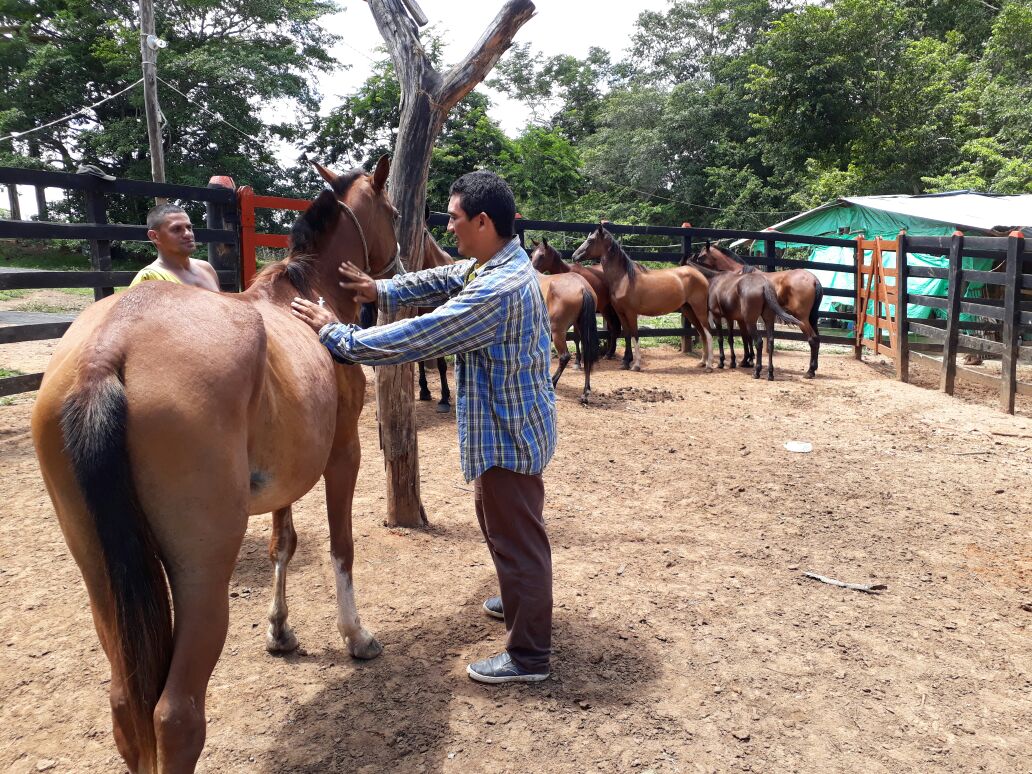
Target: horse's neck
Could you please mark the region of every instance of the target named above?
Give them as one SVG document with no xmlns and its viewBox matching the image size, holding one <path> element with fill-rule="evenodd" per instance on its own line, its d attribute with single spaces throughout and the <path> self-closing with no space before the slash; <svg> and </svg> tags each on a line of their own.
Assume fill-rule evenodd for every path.
<svg viewBox="0 0 1032 774">
<path fill-rule="evenodd" d="M 614 243 L 611 248 L 607 257 L 609 259 L 603 261 L 602 266 L 603 272 L 608 282 L 614 283 L 624 278 L 631 280 L 636 269 L 626 252 L 618 245 Z"/>
<path fill-rule="evenodd" d="M 432 236 L 428 230 L 424 229 L 423 260 L 422 268 L 435 268 L 453 264 L 454 260 L 436 241 Z"/>
<path fill-rule="evenodd" d="M 571 266 L 564 261 L 559 253 L 557 251 L 552 257 L 552 272 L 558 274 L 563 273 L 567 273 L 571 271 Z"/>
<path fill-rule="evenodd" d="M 265 301 L 274 305 L 289 308 L 294 298 L 301 297 L 316 303 L 321 297 L 324 302 L 342 322 L 355 322 L 358 318 L 358 307 L 351 294 L 344 292 L 339 286 L 335 277 L 329 278 L 322 276 L 322 272 L 314 271 L 308 279 L 308 292 L 303 292 L 293 285 L 285 269 L 269 277 L 260 277 L 242 295 L 247 298 Z"/>
</svg>

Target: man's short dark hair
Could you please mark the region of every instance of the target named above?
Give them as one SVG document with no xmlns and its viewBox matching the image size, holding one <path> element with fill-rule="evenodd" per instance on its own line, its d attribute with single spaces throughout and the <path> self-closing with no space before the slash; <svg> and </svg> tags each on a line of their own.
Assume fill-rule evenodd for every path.
<svg viewBox="0 0 1032 774">
<path fill-rule="evenodd" d="M 514 225 L 516 206 L 513 194 L 505 180 L 495 173 L 484 170 L 478 170 L 464 175 L 456 180 L 451 186 L 449 195 L 459 195 L 462 208 L 468 216 L 474 217 L 483 211 L 495 226 L 496 231 L 500 237 L 509 238 L 515 234 Z"/>
<path fill-rule="evenodd" d="M 169 215 L 176 213 L 181 213 L 186 214 L 185 210 L 180 206 L 168 203 L 164 203 L 155 206 L 148 212 L 146 221 L 148 229 L 157 231 Z"/>
</svg>

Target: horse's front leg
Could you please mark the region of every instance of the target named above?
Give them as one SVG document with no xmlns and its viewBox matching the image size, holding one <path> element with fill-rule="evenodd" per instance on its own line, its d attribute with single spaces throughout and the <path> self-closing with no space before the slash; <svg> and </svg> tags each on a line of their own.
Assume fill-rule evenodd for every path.
<svg viewBox="0 0 1032 774">
<path fill-rule="evenodd" d="M 621 316 L 620 320 L 623 333 L 625 337 L 625 352 L 622 361 L 621 367 L 624 371 L 630 368 L 632 360 L 632 354 L 631 341 L 632 327 L 628 319 Z M 634 317 L 635 323 L 633 328 L 635 336 L 637 332 L 636 317 Z"/>
<path fill-rule="evenodd" d="M 448 413 L 451 407 L 450 400 L 450 391 L 447 378 L 447 361 L 445 357 L 438 357 L 437 362 L 441 386 L 441 398 L 436 409 L 440 413 Z"/>
<path fill-rule="evenodd" d="M 725 365 L 725 361 L 724 342 L 722 320 L 720 317 L 714 317 L 714 327 L 715 325 L 719 352 L 719 358 L 718 369 L 724 369 Z"/>
<path fill-rule="evenodd" d="M 338 612 L 337 621 L 338 629 L 351 655 L 356 658 L 371 659 L 381 654 L 382 647 L 372 634 L 363 627 L 357 609 L 353 585 L 353 575 L 354 547 L 352 529 L 352 509 L 353 497 L 361 453 L 356 428 L 355 432 L 347 442 L 335 444 L 324 474 L 330 537 L 331 557 L 335 576 Z"/>
<path fill-rule="evenodd" d="M 432 399 L 432 394 L 429 389 L 424 362 L 419 360 L 418 365 L 418 370 L 419 398 L 420 401 L 428 401 Z"/>
<path fill-rule="evenodd" d="M 266 636 L 266 648 L 271 653 L 284 653 L 294 651 L 298 645 L 297 637 L 287 622 L 288 610 L 286 599 L 286 575 L 287 567 L 295 551 L 297 542 L 296 532 L 292 522 L 292 508 L 289 506 L 273 512 L 272 534 L 269 545 L 269 555 L 274 567 L 274 586 L 273 595 L 268 614 L 269 625 Z"/>
</svg>

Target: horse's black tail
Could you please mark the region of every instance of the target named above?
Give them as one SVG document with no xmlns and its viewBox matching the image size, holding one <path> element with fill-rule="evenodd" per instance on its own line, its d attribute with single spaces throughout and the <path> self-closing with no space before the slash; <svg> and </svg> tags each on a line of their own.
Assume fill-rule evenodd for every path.
<svg viewBox="0 0 1032 774">
<path fill-rule="evenodd" d="M 67 453 L 99 539 L 113 604 L 115 620 L 108 654 L 126 680 L 128 707 L 141 755 L 141 767 L 149 770 L 157 765 L 153 713 L 167 678 L 172 650 L 172 622 L 168 586 L 152 533 L 135 489 L 126 439 L 128 403 L 123 380 L 112 370 L 92 370 L 65 401 L 61 410 L 61 425 Z"/>
<path fill-rule="evenodd" d="M 775 314 L 778 320 L 782 322 L 798 326 L 800 321 L 783 308 L 778 301 L 777 296 L 772 284 L 764 277 L 763 288 L 764 298 L 767 305 Z"/>
<path fill-rule="evenodd" d="M 819 279 L 815 279 L 815 288 L 814 299 L 809 314 L 808 320 L 813 331 L 819 338 L 818 327 L 818 323 L 820 308 L 823 297 L 823 289 Z"/>
<path fill-rule="evenodd" d="M 581 333 L 583 358 L 586 364 L 595 363 L 599 357 L 599 340 L 596 313 L 596 304 L 594 295 L 586 288 L 582 290 L 582 304 L 578 319 L 578 326 Z"/>
</svg>

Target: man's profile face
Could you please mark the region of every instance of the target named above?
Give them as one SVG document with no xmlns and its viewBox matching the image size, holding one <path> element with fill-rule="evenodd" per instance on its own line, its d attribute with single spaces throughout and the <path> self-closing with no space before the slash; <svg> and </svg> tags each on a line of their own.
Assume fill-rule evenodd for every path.
<svg viewBox="0 0 1032 774">
<path fill-rule="evenodd" d="M 167 215 L 157 229 L 148 230 L 148 236 L 162 255 L 181 257 L 188 256 L 195 250 L 196 246 L 192 226 L 188 216 L 184 213 L 174 212 Z"/>
<path fill-rule="evenodd" d="M 466 213 L 462 206 L 461 195 L 455 194 L 450 197 L 447 210 L 449 217 L 447 230 L 455 235 L 459 254 L 466 257 L 476 257 L 478 247 L 483 240 L 485 231 L 484 221 L 489 219 L 482 213 L 472 216 Z"/>
</svg>

